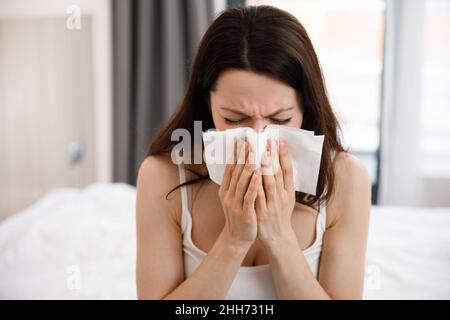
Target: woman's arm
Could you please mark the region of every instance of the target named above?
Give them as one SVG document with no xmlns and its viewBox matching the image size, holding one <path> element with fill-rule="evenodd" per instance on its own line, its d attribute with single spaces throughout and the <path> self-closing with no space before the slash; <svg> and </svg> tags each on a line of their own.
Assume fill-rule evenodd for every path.
<svg viewBox="0 0 450 320">
<path fill-rule="evenodd" d="M 285 237 L 279 245 L 268 253 L 277 290 L 280 299 L 361 299 L 363 294 L 365 255 L 368 232 L 369 217 L 371 198 L 370 180 L 366 170 L 355 158 L 345 155 L 336 161 L 336 177 L 337 187 L 333 200 L 327 208 L 328 217 L 337 217 L 325 234 L 320 264 L 318 281 L 314 276 L 300 248 L 293 232 Z"/>
<path fill-rule="evenodd" d="M 239 225 L 239 236 L 245 235 L 251 228 L 244 229 L 246 223 L 237 216 L 251 213 L 242 209 L 232 213 L 235 217 L 226 219 L 228 223 L 219 236 L 215 243 L 197 269 L 185 281 L 182 248 L 182 238 L 180 224 L 177 220 L 175 210 L 180 207 L 180 202 L 174 203 L 174 199 L 180 199 L 174 196 L 169 202 L 165 197 L 165 192 L 173 187 L 167 180 L 175 184 L 178 179 L 174 174 L 178 169 L 163 159 L 156 157 L 149 157 L 144 162 L 139 171 L 137 190 L 137 282 L 138 299 L 224 299 L 241 264 L 253 241 L 238 238 L 229 228 L 231 224 Z M 241 170 L 234 183 L 251 179 L 253 172 L 251 168 L 244 169 L 244 165 L 237 165 Z M 253 203 L 256 196 L 257 180 L 253 187 L 241 193 L 241 202 L 245 195 L 250 195 L 248 203 Z M 233 173 L 231 166 L 227 166 L 228 173 Z M 161 176 L 172 177 L 168 179 L 156 179 Z M 233 192 L 239 187 L 232 184 Z M 253 225 L 256 231 L 256 217 Z M 222 195 L 226 194 L 221 185 Z M 248 185 L 244 183 L 246 190 Z M 224 183 L 226 178 L 224 174 Z"/>
<path fill-rule="evenodd" d="M 335 299 L 363 299 L 363 294 L 365 274 L 365 259 L 368 235 L 371 205 L 371 181 L 367 170 L 358 159 L 348 154 L 337 155 L 336 164 L 336 184 L 335 194 L 327 209 L 328 215 L 331 219 L 331 223 L 325 234 L 319 274 L 319 282 L 331 297 Z"/>
<path fill-rule="evenodd" d="M 211 249 L 208 254 L 199 266 L 188 279 L 187 279 L 163 299 L 193 299 L 210 300 L 225 299 L 231 285 L 240 267 L 241 263 L 249 249 L 250 245 L 235 243 L 222 232 Z"/>
<path fill-rule="evenodd" d="M 284 232 L 278 232 L 272 227 L 270 236 L 266 236 L 265 245 L 268 255 L 279 299 L 362 299 L 364 278 L 365 255 L 368 232 L 369 216 L 371 200 L 370 180 L 366 169 L 361 165 L 357 159 L 349 155 L 344 154 L 337 158 L 335 166 L 336 172 L 336 187 L 334 196 L 327 208 L 328 219 L 332 218 L 332 222 L 325 234 L 319 270 L 319 281 L 315 278 L 299 246 L 294 232 L 291 227 L 283 227 Z M 288 167 L 289 161 L 283 161 L 286 157 L 286 149 L 280 156 L 281 166 L 285 162 L 285 171 L 292 170 Z M 277 177 L 273 181 L 283 180 L 287 185 L 292 185 L 291 179 L 286 174 L 284 181 L 283 177 Z M 281 225 L 282 219 L 268 213 L 272 218 L 272 224 Z M 283 208 L 283 200 L 278 200 L 279 204 L 273 207 L 272 211 Z M 278 199 L 283 199 L 282 192 L 277 189 Z M 266 213 L 272 210 L 266 209 Z"/>
</svg>

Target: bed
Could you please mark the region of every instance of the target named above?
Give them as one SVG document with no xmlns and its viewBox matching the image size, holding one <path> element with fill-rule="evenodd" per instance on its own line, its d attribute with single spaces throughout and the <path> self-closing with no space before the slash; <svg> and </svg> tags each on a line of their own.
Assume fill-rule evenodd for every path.
<svg viewBox="0 0 450 320">
<path fill-rule="evenodd" d="M 135 222 L 134 218 L 135 190 L 131 185 L 119 184 L 94 184 L 83 189 L 57 189 L 49 192 L 33 205 L 0 223 L 0 299 L 135 299 Z M 406 207 L 376 207 L 372 209 L 367 256 L 364 299 L 450 299 L 450 208 L 423 209 Z"/>
</svg>

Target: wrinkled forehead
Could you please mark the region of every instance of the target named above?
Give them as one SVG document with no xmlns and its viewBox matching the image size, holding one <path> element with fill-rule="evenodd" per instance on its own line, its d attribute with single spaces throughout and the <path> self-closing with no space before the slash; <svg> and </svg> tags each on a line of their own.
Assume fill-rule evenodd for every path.
<svg viewBox="0 0 450 320">
<path fill-rule="evenodd" d="M 279 109 L 283 109 L 292 107 L 299 106 L 299 102 L 296 90 L 282 82 L 268 76 L 241 70 L 232 70 L 224 72 L 219 78 L 215 90 L 210 93 L 211 103 L 214 108 L 224 107 L 227 108 L 238 109 L 250 115 L 257 114 L 268 114 Z"/>
</svg>

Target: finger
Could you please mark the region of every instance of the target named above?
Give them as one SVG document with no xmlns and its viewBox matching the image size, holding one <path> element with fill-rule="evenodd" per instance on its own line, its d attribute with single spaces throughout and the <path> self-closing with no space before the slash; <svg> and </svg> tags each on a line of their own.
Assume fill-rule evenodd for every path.
<svg viewBox="0 0 450 320">
<path fill-rule="evenodd" d="M 238 155 L 236 160 L 236 164 L 234 164 L 234 166 L 232 176 L 228 190 L 232 191 L 232 193 L 235 189 L 241 173 L 245 164 L 245 151 L 246 153 L 245 141 L 241 140 L 239 140 L 239 150 Z"/>
<path fill-rule="evenodd" d="M 238 141 L 233 142 L 233 149 L 231 155 L 227 160 L 222 180 L 221 187 L 224 190 L 228 190 L 230 183 L 235 162 L 238 148 Z"/>
<path fill-rule="evenodd" d="M 252 177 L 254 170 L 255 165 L 253 164 L 254 162 L 254 156 L 253 152 L 249 151 L 246 163 L 245 164 L 244 168 L 239 178 L 235 191 L 235 200 L 243 206 L 244 197 L 249 186 L 250 180 Z"/>
<path fill-rule="evenodd" d="M 275 179 L 273 173 L 265 174 L 263 173 L 262 177 L 264 190 L 266 197 L 266 201 L 271 201 L 274 197 L 275 191 L 276 193 L 276 184 Z M 271 162 L 270 155 L 268 152 L 264 152 L 262 156 L 262 159 L 261 164 L 263 172 L 267 172 L 272 171 L 272 166 Z"/>
<path fill-rule="evenodd" d="M 292 162 L 289 155 L 287 146 L 285 141 L 281 140 L 280 141 L 280 148 L 279 146 L 280 154 L 280 160 L 281 170 L 283 173 L 284 183 L 284 187 L 286 191 L 294 191 L 293 173 Z"/>
<path fill-rule="evenodd" d="M 258 186 L 260 182 L 260 178 L 258 172 L 254 171 L 253 171 L 248 188 L 245 194 L 243 202 L 243 206 L 244 212 L 252 212 L 255 206 L 255 202 L 257 197 L 258 191 Z"/>
<path fill-rule="evenodd" d="M 255 205 L 258 212 L 263 212 L 266 208 L 266 198 L 262 182 L 262 178 L 261 174 L 258 169 L 257 171 L 258 175 L 259 176 L 257 188 L 257 195 Z"/>
<path fill-rule="evenodd" d="M 284 186 L 283 175 L 280 168 L 280 163 L 279 156 L 278 145 L 275 139 L 270 139 L 269 142 L 269 151 L 271 155 L 273 172 L 274 172 L 274 176 L 276 184 L 278 190 L 280 190 L 284 189 Z"/>
<path fill-rule="evenodd" d="M 252 146 L 248 139 L 247 138 L 246 136 L 245 138 L 245 142 L 246 140 L 248 150 L 248 154 L 250 154 L 250 152 L 253 152 Z M 251 163 L 255 164 L 256 159 L 255 159 L 256 157 L 254 153 L 253 154 L 253 162 Z"/>
</svg>

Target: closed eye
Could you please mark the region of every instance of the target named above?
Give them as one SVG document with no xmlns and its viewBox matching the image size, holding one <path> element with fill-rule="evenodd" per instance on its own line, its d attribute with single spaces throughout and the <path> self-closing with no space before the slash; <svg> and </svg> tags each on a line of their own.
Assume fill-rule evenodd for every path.
<svg viewBox="0 0 450 320">
<path fill-rule="evenodd" d="M 226 118 L 224 118 L 225 122 L 228 124 L 232 125 L 236 125 L 244 122 L 248 120 L 248 118 L 238 119 L 240 120 L 234 120 Z M 282 125 L 287 123 L 292 120 L 292 116 L 291 118 L 285 119 L 271 119 L 272 122 L 276 124 Z"/>
<path fill-rule="evenodd" d="M 290 119 L 280 120 L 273 119 L 272 121 L 277 124 L 282 125 L 287 123 L 291 121 L 292 118 L 288 118 Z"/>
<path fill-rule="evenodd" d="M 224 119 L 227 124 L 232 124 L 230 125 L 242 123 L 243 122 L 249 119 L 247 118 L 237 120 L 227 119 L 229 118 L 224 118 Z"/>
</svg>

